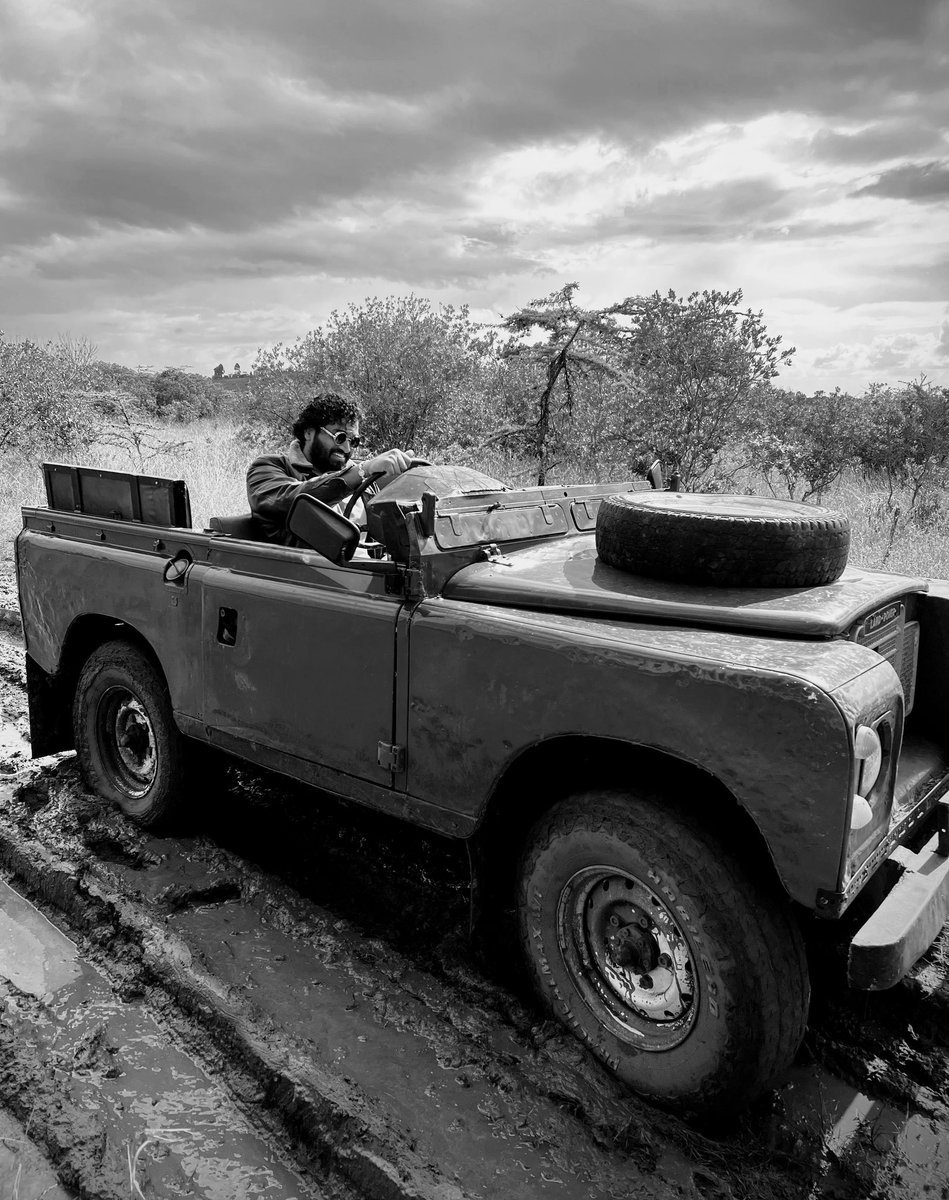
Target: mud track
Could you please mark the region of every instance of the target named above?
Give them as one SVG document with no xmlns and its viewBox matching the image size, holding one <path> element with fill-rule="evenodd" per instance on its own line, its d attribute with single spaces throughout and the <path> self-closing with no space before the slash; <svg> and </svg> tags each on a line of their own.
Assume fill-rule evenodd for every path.
<svg viewBox="0 0 949 1200">
<path fill-rule="evenodd" d="M 772 1093 L 713 1133 L 697 1130 L 625 1093 L 576 1041 L 541 1016 L 524 987 L 505 927 L 476 955 L 469 942 L 464 849 L 210 755 L 196 772 L 192 827 L 166 840 L 145 835 L 83 790 L 72 758 L 28 762 L 21 643 L 0 621 L 0 870 L 15 890 L 0 894 L 0 925 L 25 952 L 0 955 L 0 1127 L 0 1199 L 13 1193 L 13 1169 L 19 1169 L 19 1195 L 106 1197 L 153 1196 L 276 1197 L 653 1197 L 949 1196 L 947 936 L 902 986 L 878 997 L 845 993 L 819 968 L 813 1022 L 798 1062 Z"/>
</svg>

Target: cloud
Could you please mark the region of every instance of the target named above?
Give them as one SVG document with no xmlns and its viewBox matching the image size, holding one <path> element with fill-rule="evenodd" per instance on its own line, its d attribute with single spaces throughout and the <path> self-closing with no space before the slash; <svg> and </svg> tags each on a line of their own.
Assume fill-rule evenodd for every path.
<svg viewBox="0 0 949 1200">
<path fill-rule="evenodd" d="M 289 2 L 274 11 L 251 0 L 173 0 L 159 7 L 131 0 L 94 0 L 61 26 L 58 22 L 68 6 L 46 6 L 47 22 L 29 20 L 21 3 L 0 56 L 8 117 L 2 171 L 20 209 L 12 234 L 27 239 L 44 223 L 65 232 L 99 221 L 171 228 L 194 224 L 238 231 L 316 203 L 395 189 L 405 198 L 476 158 L 533 140 L 593 133 L 637 149 L 700 121 L 747 119 L 780 92 L 784 107 L 844 114 L 900 87 L 912 90 L 924 83 L 918 60 L 911 80 L 903 41 L 913 36 L 930 4 L 839 3 L 817 10 L 802 0 L 760 6 L 737 0 L 706 7 L 645 1 L 632 10 L 603 0 L 592 0 L 581 18 L 567 0 L 443 4 L 427 0 L 399 5 L 373 0 L 317 17 L 309 4 Z M 892 40 L 886 79 L 879 76 L 880 39 Z M 538 30 L 543 29 L 545 50 L 538 54 Z"/>
<path fill-rule="evenodd" d="M 899 0 L 898 4 L 890 0 L 835 0 L 829 6 L 825 0 L 791 0 L 791 7 L 797 9 L 802 16 L 837 34 L 841 34 L 859 42 L 869 39 L 887 39 L 916 41 L 944 28 L 946 4 L 941 0 Z"/>
<path fill-rule="evenodd" d="M 919 203 L 939 202 L 949 197 L 949 162 L 909 163 L 883 172 L 874 183 L 865 186 L 851 193 L 856 196 L 867 195 L 909 200 Z"/>
<path fill-rule="evenodd" d="M 830 128 L 820 129 L 811 140 L 809 150 L 818 159 L 833 163 L 848 164 L 862 164 L 883 162 L 914 154 L 940 152 L 945 146 L 942 130 L 937 123 L 930 124 L 917 118 L 879 121 L 859 129 L 841 130 Z"/>
<path fill-rule="evenodd" d="M 942 325 L 939 338 L 936 349 L 936 354 L 940 357 L 949 358 L 949 320 L 945 320 Z"/>
<path fill-rule="evenodd" d="M 933 332 L 920 331 L 894 335 L 881 334 L 870 338 L 835 344 L 822 352 L 811 356 L 810 368 L 826 377 L 839 378 L 843 375 L 863 381 L 863 386 L 873 381 L 889 380 L 896 383 L 931 375 L 936 356 L 941 352 Z"/>
<path fill-rule="evenodd" d="M 596 277 L 608 300 L 627 293 L 647 262 L 653 278 L 683 291 L 755 279 L 773 292 L 855 303 L 864 292 L 947 296 L 936 223 L 915 233 L 886 207 L 861 204 L 867 195 L 934 201 L 945 194 L 945 4 L 916 0 L 636 0 L 589 0 L 580 13 L 573 0 L 404 0 L 315 7 L 307 0 L 261 5 L 258 0 L 0 0 L 0 268 L 8 285 L 0 299 L 0 327 L 32 315 L 141 312 L 143 321 L 194 346 L 182 356 L 201 359 L 199 306 L 232 314 L 239 294 L 270 332 L 281 319 L 321 317 L 332 298 L 424 288 L 459 302 L 475 295 L 488 309 L 548 289 L 549 279 Z M 319 302 L 295 305 L 290 293 L 302 287 Z M 101 326 L 121 338 L 122 319 Z M 203 327 L 221 337 L 210 310 Z"/>
</svg>

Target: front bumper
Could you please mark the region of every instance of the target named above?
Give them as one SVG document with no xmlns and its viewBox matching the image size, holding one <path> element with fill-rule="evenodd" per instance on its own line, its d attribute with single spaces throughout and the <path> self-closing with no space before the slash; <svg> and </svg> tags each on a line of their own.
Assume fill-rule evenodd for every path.
<svg viewBox="0 0 949 1200">
<path fill-rule="evenodd" d="M 893 888 L 851 941 L 848 957 L 848 982 L 852 987 L 864 990 L 882 990 L 895 985 L 930 947 L 949 918 L 949 798 L 943 797 L 937 804 L 938 832 L 916 853 L 898 846 L 890 856 L 890 860 L 901 873 Z"/>
</svg>

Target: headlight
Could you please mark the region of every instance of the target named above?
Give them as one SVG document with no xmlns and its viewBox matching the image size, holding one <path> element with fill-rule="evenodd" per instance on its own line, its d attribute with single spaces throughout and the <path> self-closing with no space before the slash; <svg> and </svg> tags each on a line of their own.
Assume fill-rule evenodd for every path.
<svg viewBox="0 0 949 1200">
<path fill-rule="evenodd" d="M 856 791 L 859 796 L 866 798 L 879 777 L 883 759 L 883 749 L 881 739 L 877 730 L 866 725 L 859 725 L 855 732 L 854 755 L 859 764 Z"/>
</svg>

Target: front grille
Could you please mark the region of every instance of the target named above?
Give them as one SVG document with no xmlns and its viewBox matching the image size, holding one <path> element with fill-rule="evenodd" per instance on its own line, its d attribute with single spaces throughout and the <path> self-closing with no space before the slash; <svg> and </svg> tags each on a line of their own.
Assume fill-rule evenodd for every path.
<svg viewBox="0 0 949 1200">
<path fill-rule="evenodd" d="M 851 635 L 853 640 L 873 650 L 889 662 L 900 678 L 903 689 L 906 715 L 913 709 L 919 640 L 919 622 L 906 620 L 905 605 L 901 602 L 894 602 L 872 613 L 859 624 Z"/>
</svg>

